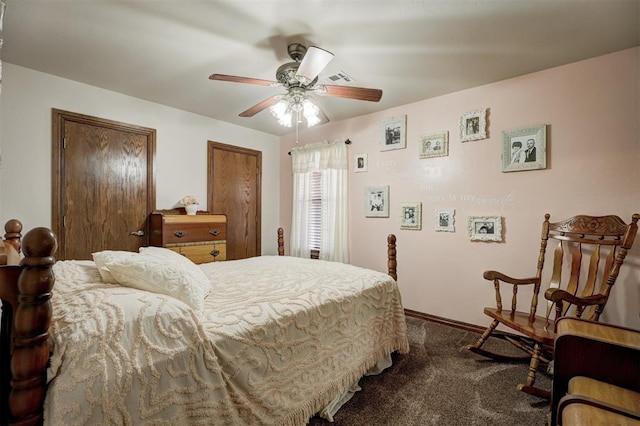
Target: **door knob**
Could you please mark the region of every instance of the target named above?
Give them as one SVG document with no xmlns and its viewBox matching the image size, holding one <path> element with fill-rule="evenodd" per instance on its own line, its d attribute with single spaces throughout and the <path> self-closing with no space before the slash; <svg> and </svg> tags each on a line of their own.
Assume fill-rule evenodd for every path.
<svg viewBox="0 0 640 426">
<path fill-rule="evenodd" d="M 139 231 L 134 231 L 130 233 L 130 235 L 135 236 L 141 237 L 145 235 L 145 232 L 142 230 L 137 230 Z"/>
</svg>

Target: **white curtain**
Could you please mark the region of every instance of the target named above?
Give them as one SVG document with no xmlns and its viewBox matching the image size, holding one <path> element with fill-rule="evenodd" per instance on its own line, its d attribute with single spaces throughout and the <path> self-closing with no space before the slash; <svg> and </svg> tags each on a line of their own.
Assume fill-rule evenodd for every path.
<svg viewBox="0 0 640 426">
<path fill-rule="evenodd" d="M 314 208 L 313 200 L 317 202 L 318 184 L 321 193 L 320 248 L 320 259 L 349 263 L 348 246 L 348 168 L 347 147 L 343 140 L 335 142 L 324 142 L 297 147 L 292 150 L 293 187 L 293 209 L 290 246 L 292 255 L 306 258 L 310 257 L 309 233 L 311 217 L 310 213 Z M 314 183 L 316 192 L 312 192 Z"/>
</svg>

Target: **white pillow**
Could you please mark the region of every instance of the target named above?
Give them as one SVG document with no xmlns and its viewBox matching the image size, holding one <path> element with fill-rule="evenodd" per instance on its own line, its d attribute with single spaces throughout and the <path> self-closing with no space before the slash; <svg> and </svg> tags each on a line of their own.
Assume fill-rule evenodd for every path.
<svg viewBox="0 0 640 426">
<path fill-rule="evenodd" d="M 201 286 L 205 287 L 205 297 L 211 292 L 211 283 L 201 268 L 191 261 L 189 258 L 169 249 L 161 247 L 150 246 L 148 247 L 140 247 L 139 252 L 143 255 L 156 257 L 160 259 L 163 259 L 169 262 L 175 262 L 182 265 L 187 268 L 191 269 L 193 275 Z"/>
<path fill-rule="evenodd" d="M 112 262 L 116 260 L 129 258 L 138 253 L 125 251 L 120 251 L 104 250 L 106 251 L 97 252 L 92 254 L 95 263 L 102 278 L 105 283 L 118 284 L 120 283 L 113 276 L 109 270 L 106 265 L 108 262 Z"/>
<path fill-rule="evenodd" d="M 131 252 L 120 252 L 106 251 L 92 254 L 99 270 L 107 271 L 120 285 L 171 296 L 186 303 L 198 314 L 202 314 L 204 305 L 204 297 L 210 290 L 210 284 L 206 277 L 202 280 L 204 273 L 193 263 L 189 264 L 182 261 L 169 260 L 156 255 Z"/>
</svg>

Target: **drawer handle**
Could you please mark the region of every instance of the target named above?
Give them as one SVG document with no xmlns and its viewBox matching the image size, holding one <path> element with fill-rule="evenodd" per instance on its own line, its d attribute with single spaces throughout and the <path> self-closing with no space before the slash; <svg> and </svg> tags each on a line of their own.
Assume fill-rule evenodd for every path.
<svg viewBox="0 0 640 426">
<path fill-rule="evenodd" d="M 175 231 L 174 234 L 176 237 L 181 238 L 185 236 L 186 234 L 186 232 L 184 231 Z"/>
<path fill-rule="evenodd" d="M 212 229 L 214 230 L 210 230 L 209 233 L 214 236 L 220 235 L 219 234 L 220 231 L 217 229 Z"/>
<path fill-rule="evenodd" d="M 216 249 L 213 250 L 209 253 L 214 257 L 218 256 L 220 253 L 220 251 Z"/>
</svg>

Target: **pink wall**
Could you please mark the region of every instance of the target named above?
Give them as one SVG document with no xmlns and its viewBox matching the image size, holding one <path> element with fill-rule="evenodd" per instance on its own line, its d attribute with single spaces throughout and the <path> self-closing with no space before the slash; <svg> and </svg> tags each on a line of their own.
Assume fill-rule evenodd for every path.
<svg viewBox="0 0 640 426">
<path fill-rule="evenodd" d="M 640 47 L 471 89 L 340 122 L 333 122 L 300 134 L 300 144 L 350 138 L 349 155 L 368 153 L 368 173 L 350 173 L 350 241 L 351 263 L 383 271 L 386 267 L 386 235 L 396 233 L 398 242 L 398 279 L 406 308 L 474 324 L 486 325 L 490 321 L 482 313 L 482 307 L 494 304 L 492 284 L 481 277 L 484 270 L 494 269 L 516 276 L 529 276 L 535 273 L 540 227 L 544 214 L 550 212 L 553 222 L 578 214 L 616 214 L 629 222 L 632 213 L 640 212 L 640 106 Z M 501 173 L 502 131 L 547 123 L 547 169 L 509 173 Z M 604 316 L 603 321 L 640 328 L 640 240 L 640 236 L 628 257 Z M 281 223 L 289 236 L 292 184 L 289 151 L 295 144 L 295 134 L 281 138 Z M 467 216 L 503 216 L 504 239 L 502 243 L 468 241 Z M 407 115 L 407 148 L 399 150 L 380 152 L 380 123 L 382 119 L 403 114 Z M 488 107 L 488 139 L 461 143 L 459 133 L 459 119 L 463 113 Z M 363 194 L 365 186 L 390 185 L 390 218 L 365 218 L 363 208 Z M 449 157 L 418 159 L 419 135 L 449 131 Z M 400 230 L 400 207 L 401 202 L 422 202 L 423 230 Z M 455 209 L 455 233 L 435 232 L 435 209 Z"/>
</svg>

